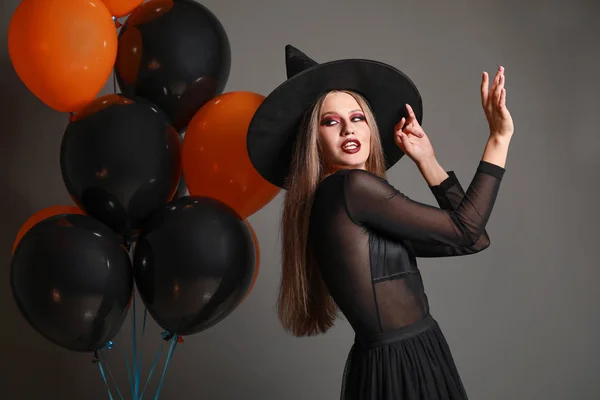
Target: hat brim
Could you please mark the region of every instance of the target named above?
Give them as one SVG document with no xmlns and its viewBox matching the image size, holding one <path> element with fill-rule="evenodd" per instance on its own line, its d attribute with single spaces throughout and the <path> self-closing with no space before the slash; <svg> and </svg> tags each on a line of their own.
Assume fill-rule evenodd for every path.
<svg viewBox="0 0 600 400">
<path fill-rule="evenodd" d="M 348 59 L 319 64 L 303 71 L 284 82 L 266 97 L 253 116 L 247 134 L 247 149 L 250 160 L 257 171 L 262 177 L 274 185 L 283 189 L 289 170 L 299 126 L 305 113 L 323 93 L 333 90 L 349 90 L 359 93 L 367 100 L 374 114 L 379 130 L 387 169 L 391 168 L 404 154 L 394 142 L 394 128 L 401 118 L 408 116 L 405 104 L 409 104 L 413 109 L 418 122 L 422 124 L 423 110 L 421 96 L 412 80 L 399 70 L 389 65 L 372 60 Z"/>
</svg>

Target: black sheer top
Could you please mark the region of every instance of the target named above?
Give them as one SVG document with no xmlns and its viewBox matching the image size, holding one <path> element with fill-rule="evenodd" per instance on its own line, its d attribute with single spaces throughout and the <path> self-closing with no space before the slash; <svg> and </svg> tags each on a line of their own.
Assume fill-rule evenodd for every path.
<svg viewBox="0 0 600 400">
<path fill-rule="evenodd" d="M 357 334 L 369 336 L 404 327 L 428 315 L 429 309 L 416 259 L 420 257 L 443 257 L 473 254 L 487 248 L 490 242 L 485 227 L 493 208 L 505 168 L 481 161 L 466 194 L 452 171 L 448 172 L 449 177 L 439 185 L 430 187 L 440 208 L 413 201 L 397 190 L 384 179 L 364 170 L 341 170 L 325 178 L 317 188 L 310 218 L 309 241 L 330 294 Z"/>
</svg>

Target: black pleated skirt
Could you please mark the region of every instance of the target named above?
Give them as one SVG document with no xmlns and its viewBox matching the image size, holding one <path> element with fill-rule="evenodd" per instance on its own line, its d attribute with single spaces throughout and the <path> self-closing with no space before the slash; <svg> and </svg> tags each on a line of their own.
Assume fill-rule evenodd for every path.
<svg viewBox="0 0 600 400">
<path fill-rule="evenodd" d="M 400 330 L 366 338 L 357 337 L 348 357 L 343 378 L 341 400 L 467 400 L 467 396 L 446 340 L 437 322 L 430 315 L 421 320 Z"/>
</svg>

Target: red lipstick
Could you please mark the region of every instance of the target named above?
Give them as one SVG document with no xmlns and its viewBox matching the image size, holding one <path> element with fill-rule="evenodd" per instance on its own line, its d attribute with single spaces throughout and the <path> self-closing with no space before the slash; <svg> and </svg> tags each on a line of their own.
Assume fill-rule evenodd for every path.
<svg viewBox="0 0 600 400">
<path fill-rule="evenodd" d="M 360 151 L 361 146 L 360 142 L 357 139 L 353 138 L 349 138 L 351 139 L 347 139 L 342 143 L 341 147 L 342 151 L 348 154 L 354 154 Z"/>
</svg>

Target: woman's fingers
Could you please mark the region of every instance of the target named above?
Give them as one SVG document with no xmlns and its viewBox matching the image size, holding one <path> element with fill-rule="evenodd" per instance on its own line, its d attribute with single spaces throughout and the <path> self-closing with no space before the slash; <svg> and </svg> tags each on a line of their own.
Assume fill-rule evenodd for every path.
<svg viewBox="0 0 600 400">
<path fill-rule="evenodd" d="M 497 89 L 498 86 L 501 82 L 501 78 L 503 74 L 504 70 L 504 69 L 501 65 L 498 69 L 490 90 L 493 92 Z"/>
<path fill-rule="evenodd" d="M 422 130 L 418 128 L 418 124 L 417 126 L 412 125 L 408 125 L 404 128 L 403 132 L 409 134 L 411 134 L 415 136 L 420 138 L 424 136 Z"/>
<path fill-rule="evenodd" d="M 396 125 L 395 128 L 395 132 L 397 132 L 403 130 L 406 122 L 406 118 L 403 117 Z"/>
<path fill-rule="evenodd" d="M 412 108 L 409 104 L 406 104 L 406 106 L 409 116 L 409 121 L 413 121 L 416 120 L 416 117 L 414 112 Z"/>
<path fill-rule="evenodd" d="M 403 132 L 402 135 L 402 141 L 407 152 L 410 152 L 412 149 L 413 144 L 412 143 L 407 135 Z"/>
<path fill-rule="evenodd" d="M 498 83 L 495 89 L 494 94 L 494 105 L 498 105 L 500 102 L 501 95 L 504 88 L 504 84 L 505 78 L 503 74 L 501 74 L 498 79 Z"/>
<path fill-rule="evenodd" d="M 482 106 L 485 108 L 487 105 L 489 78 L 488 73 L 484 71 L 482 75 L 481 88 L 481 96 Z"/>
<path fill-rule="evenodd" d="M 501 92 L 500 98 L 499 100 L 498 107 L 502 113 L 506 108 L 506 90 L 504 87 Z"/>
</svg>

